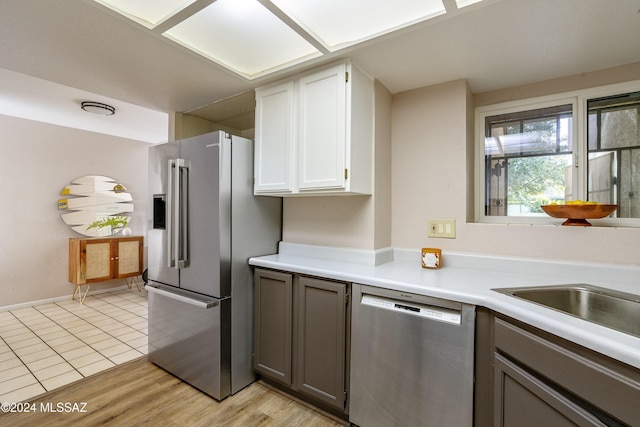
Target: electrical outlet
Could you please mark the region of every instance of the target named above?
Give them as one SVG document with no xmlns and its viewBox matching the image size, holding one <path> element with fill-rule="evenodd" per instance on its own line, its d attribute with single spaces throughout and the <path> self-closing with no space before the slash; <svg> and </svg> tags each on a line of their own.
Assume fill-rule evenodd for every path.
<svg viewBox="0 0 640 427">
<path fill-rule="evenodd" d="M 439 238 L 456 238 L 455 219 L 429 219 L 428 222 L 428 237 Z"/>
</svg>

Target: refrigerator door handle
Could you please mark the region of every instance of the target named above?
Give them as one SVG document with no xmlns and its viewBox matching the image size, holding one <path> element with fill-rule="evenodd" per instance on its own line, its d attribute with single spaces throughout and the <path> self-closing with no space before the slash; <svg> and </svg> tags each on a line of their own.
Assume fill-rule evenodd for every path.
<svg viewBox="0 0 640 427">
<path fill-rule="evenodd" d="M 188 266 L 189 260 L 189 227 L 188 220 L 189 216 L 188 212 L 189 206 L 188 200 L 189 188 L 189 162 L 183 159 L 176 159 L 175 176 L 175 216 L 176 220 L 175 225 L 175 238 L 174 243 L 176 268 L 180 269 Z"/>
<path fill-rule="evenodd" d="M 148 285 L 144 288 L 149 292 L 154 293 L 168 298 L 186 303 L 195 306 L 199 308 L 208 309 L 218 306 L 220 303 L 220 301 L 208 298 L 200 300 L 181 295 L 176 293 L 161 289 L 152 285 Z"/>
<path fill-rule="evenodd" d="M 166 233 L 167 263 L 167 267 L 176 267 L 174 255 L 175 253 L 174 244 L 174 194 L 173 196 L 176 164 L 176 159 L 169 159 L 168 162 L 167 204 L 167 210 L 166 214 L 167 218 Z"/>
<path fill-rule="evenodd" d="M 188 266 L 189 257 L 188 226 L 188 188 L 183 187 L 189 185 L 189 164 L 186 160 L 177 158 L 178 159 L 169 159 L 168 166 L 167 213 L 167 267 L 180 269 Z M 185 177 L 183 182 L 183 172 Z"/>
</svg>

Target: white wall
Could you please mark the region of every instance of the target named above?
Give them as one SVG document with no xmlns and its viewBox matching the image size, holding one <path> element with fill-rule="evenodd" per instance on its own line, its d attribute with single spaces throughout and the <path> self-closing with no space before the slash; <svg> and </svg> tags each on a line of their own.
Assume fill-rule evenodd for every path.
<svg viewBox="0 0 640 427">
<path fill-rule="evenodd" d="M 146 234 L 147 143 L 0 115 L 2 162 L 0 170 L 3 207 L 0 211 L 0 307 L 63 296 L 71 296 L 74 286 L 68 282 L 68 237 L 82 237 L 64 224 L 57 208 L 60 191 L 74 179 L 86 175 L 102 175 L 112 177 L 125 185 L 133 198 L 135 210 L 130 226 L 134 235 Z M 118 280 L 92 285 L 92 290 L 123 285 Z"/>
</svg>

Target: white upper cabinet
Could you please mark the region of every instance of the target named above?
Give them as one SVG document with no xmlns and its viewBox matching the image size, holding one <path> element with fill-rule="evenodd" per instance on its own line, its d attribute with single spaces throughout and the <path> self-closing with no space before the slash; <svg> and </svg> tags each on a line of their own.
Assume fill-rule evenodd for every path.
<svg viewBox="0 0 640 427">
<path fill-rule="evenodd" d="M 256 90 L 256 109 L 254 187 L 255 193 L 289 193 L 293 191 L 292 163 L 294 130 L 294 81 L 289 81 Z"/>
<path fill-rule="evenodd" d="M 298 153 L 298 167 L 297 182 L 299 190 L 310 190 L 332 188 L 344 188 L 345 184 L 346 130 L 346 99 L 347 93 L 346 74 L 346 64 L 340 64 L 331 68 L 301 77 L 298 82 L 298 131 L 297 135 Z"/>
<path fill-rule="evenodd" d="M 328 195 L 349 194 L 372 194 L 373 130 L 373 81 L 350 62 L 342 62 L 337 64 L 301 75 L 294 79 L 269 85 L 256 90 L 255 194 L 279 196 Z"/>
</svg>

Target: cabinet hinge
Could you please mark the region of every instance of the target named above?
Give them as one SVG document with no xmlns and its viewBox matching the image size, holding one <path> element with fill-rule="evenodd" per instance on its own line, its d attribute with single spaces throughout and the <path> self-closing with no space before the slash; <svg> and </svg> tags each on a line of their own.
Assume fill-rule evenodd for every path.
<svg viewBox="0 0 640 427">
<path fill-rule="evenodd" d="M 345 304 L 348 305 L 349 303 L 350 298 L 350 294 L 348 293 L 346 293 L 345 296 Z"/>
<path fill-rule="evenodd" d="M 347 82 L 348 84 L 349 80 L 349 73 L 347 70 L 345 73 L 345 82 Z"/>
<path fill-rule="evenodd" d="M 347 179 L 348 179 L 348 170 L 346 167 L 344 170 L 344 178 Z"/>
<path fill-rule="evenodd" d="M 346 405 L 347 399 L 347 393 L 345 390 L 344 395 L 344 401 L 343 401 Z"/>
</svg>

